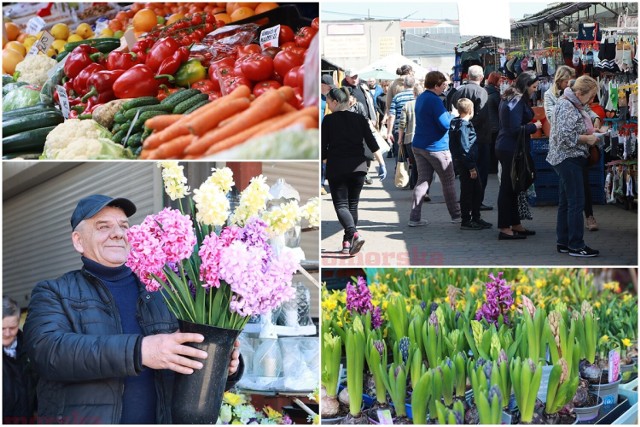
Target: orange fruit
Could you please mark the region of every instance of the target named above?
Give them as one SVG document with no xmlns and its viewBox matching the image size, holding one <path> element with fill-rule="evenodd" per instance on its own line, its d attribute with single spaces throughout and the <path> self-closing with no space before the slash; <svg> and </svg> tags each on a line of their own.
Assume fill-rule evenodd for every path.
<svg viewBox="0 0 640 427">
<path fill-rule="evenodd" d="M 231 15 L 232 12 L 239 7 L 240 7 L 238 2 L 228 2 L 225 7 L 226 7 L 226 13 L 230 15 Z"/>
<path fill-rule="evenodd" d="M 125 11 L 120 11 L 115 15 L 114 19 L 120 21 L 124 27 L 128 23 L 129 19 L 129 17 Z"/>
<path fill-rule="evenodd" d="M 243 7 L 247 7 L 253 9 L 255 9 L 260 2 L 239 2 L 239 5 Z"/>
<path fill-rule="evenodd" d="M 5 49 L 10 49 L 15 51 L 19 53 L 23 56 L 25 56 L 27 52 L 25 46 L 21 43 L 17 41 L 10 41 L 5 45 Z"/>
<path fill-rule="evenodd" d="M 232 21 L 233 22 L 248 18 L 254 15 L 256 15 L 255 14 L 254 10 L 248 7 L 242 6 L 240 7 L 239 7 L 231 13 L 230 17 Z"/>
<path fill-rule="evenodd" d="M 226 13 L 219 13 L 214 15 L 216 21 L 221 21 L 227 24 L 231 22 L 231 20 L 230 16 Z"/>
<path fill-rule="evenodd" d="M 259 14 L 274 9 L 278 7 L 278 4 L 274 2 L 264 2 L 259 4 L 258 4 L 255 9 L 255 14 Z"/>
<path fill-rule="evenodd" d="M 123 28 L 123 22 L 119 20 L 115 19 L 111 20 L 110 19 L 108 26 L 111 30 L 115 32 L 115 31 L 122 30 Z"/>
<path fill-rule="evenodd" d="M 136 32 L 145 32 L 149 31 L 155 27 L 157 23 L 157 15 L 150 9 L 144 8 L 139 11 L 134 15 L 133 20 L 133 27 Z"/>
<path fill-rule="evenodd" d="M 26 33 L 20 33 L 20 34 L 16 40 L 17 41 L 21 43 L 23 43 L 25 40 L 29 35 L 29 34 L 25 32 Z"/>
<path fill-rule="evenodd" d="M 2 55 L 2 64 L 3 72 L 11 75 L 15 73 L 15 68 L 17 64 L 21 62 L 25 58 L 20 53 L 12 49 L 8 49 L 4 48 Z"/>
<path fill-rule="evenodd" d="M 14 23 L 12 22 L 6 22 L 5 25 L 6 34 L 9 41 L 13 41 L 17 39 L 21 32 L 20 28 Z"/>
<path fill-rule="evenodd" d="M 174 13 L 168 18 L 165 24 L 166 25 L 170 25 L 179 20 L 185 17 L 185 15 L 180 13 Z"/>
</svg>

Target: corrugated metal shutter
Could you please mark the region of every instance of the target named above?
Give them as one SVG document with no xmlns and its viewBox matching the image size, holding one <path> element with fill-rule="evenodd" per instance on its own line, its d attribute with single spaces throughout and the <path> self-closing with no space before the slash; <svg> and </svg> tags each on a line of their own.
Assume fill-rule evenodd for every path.
<svg viewBox="0 0 640 427">
<path fill-rule="evenodd" d="M 302 162 L 263 162 L 263 175 L 267 177 L 267 182 L 270 186 L 274 184 L 278 178 L 282 178 L 299 192 L 300 196 L 300 203 L 303 204 L 313 197 L 319 197 L 320 185 L 320 176 L 319 163 L 316 161 Z M 303 233 L 301 245 L 308 261 L 319 261 L 319 230 Z M 300 280 L 305 283 L 311 292 L 312 298 L 311 305 L 313 309 L 311 313 L 313 317 L 319 317 L 319 289 L 314 286 L 310 281 L 302 276 L 298 276 L 295 280 Z M 316 272 L 311 275 L 319 282 L 319 276 Z"/>
<path fill-rule="evenodd" d="M 20 173 L 20 178 L 33 180 L 35 185 L 4 201 L 3 208 L 3 294 L 14 297 L 22 307 L 26 306 L 33 286 L 39 281 L 57 277 L 80 266 L 80 260 L 71 243 L 70 216 L 79 199 L 90 194 L 98 193 L 128 198 L 136 204 L 138 211 L 131 219 L 132 223 L 140 223 L 146 215 L 160 209 L 162 205 L 162 185 L 160 175 L 154 163 L 136 162 L 86 162 L 78 165 L 40 184 L 38 176 L 48 167 L 41 162 Z M 11 169 L 11 164 L 7 162 L 2 167 Z"/>
</svg>

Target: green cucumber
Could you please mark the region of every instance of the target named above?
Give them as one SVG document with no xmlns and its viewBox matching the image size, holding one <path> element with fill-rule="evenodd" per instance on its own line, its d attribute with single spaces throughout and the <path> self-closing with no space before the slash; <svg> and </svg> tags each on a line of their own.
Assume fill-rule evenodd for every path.
<svg viewBox="0 0 640 427">
<path fill-rule="evenodd" d="M 190 113 L 198 109 L 203 106 L 208 104 L 210 101 L 207 99 L 200 102 L 189 109 L 184 113 L 185 115 Z"/>
<path fill-rule="evenodd" d="M 129 136 L 129 138 L 125 141 L 124 146 L 127 147 L 134 149 L 141 145 L 142 141 L 142 132 L 138 132 L 134 134 Z"/>
<path fill-rule="evenodd" d="M 29 115 L 41 112 L 52 111 L 57 112 L 61 111 L 56 108 L 44 103 L 39 103 L 35 105 L 5 112 L 3 112 L 2 117 L 3 122 L 9 121 L 15 118 Z"/>
<path fill-rule="evenodd" d="M 133 132 L 137 133 L 137 132 L 142 131 L 145 121 L 151 118 L 159 115 L 163 115 L 168 114 L 164 111 L 148 111 L 139 115 L 138 119 L 133 123 L 132 133 Z"/>
<path fill-rule="evenodd" d="M 121 46 L 120 39 L 116 38 L 100 38 L 96 39 L 83 40 L 75 42 L 70 42 L 66 43 L 64 49 L 66 52 L 70 52 L 80 45 L 86 44 L 90 46 L 94 47 L 101 52 L 105 53 L 116 49 Z"/>
<path fill-rule="evenodd" d="M 204 100 L 207 100 L 209 96 L 203 93 L 199 93 L 183 101 L 176 105 L 173 111 L 174 114 L 184 114 L 188 110 L 197 104 Z"/>
<path fill-rule="evenodd" d="M 9 136 L 3 137 L 2 143 L 3 149 L 3 156 L 14 153 L 35 152 L 42 152 L 47 136 L 56 126 L 49 126 L 22 132 Z"/>
<path fill-rule="evenodd" d="M 128 110 L 134 108 L 150 105 L 156 105 L 160 103 L 157 98 L 149 96 L 145 96 L 147 97 L 142 97 L 136 98 L 126 102 L 122 106 L 122 110 Z"/>
<path fill-rule="evenodd" d="M 123 139 L 126 135 L 128 130 L 128 127 L 126 127 L 122 126 L 119 131 L 114 134 L 112 138 L 112 141 L 118 144 L 121 144 Z"/>
<path fill-rule="evenodd" d="M 193 96 L 198 94 L 200 91 L 196 89 L 184 89 L 175 92 L 167 97 L 161 101 L 161 104 L 166 104 L 174 106 L 174 107 L 179 103 Z"/>
<path fill-rule="evenodd" d="M 125 110 L 121 110 L 117 112 L 114 117 L 114 122 L 118 124 L 121 124 L 127 121 L 126 117 L 124 115 Z"/>
<path fill-rule="evenodd" d="M 3 136 L 10 136 L 19 133 L 44 127 L 55 126 L 64 122 L 64 118 L 61 112 L 57 111 L 44 111 L 11 119 L 3 122 L 2 128 Z"/>
<path fill-rule="evenodd" d="M 124 112 L 124 117 L 128 120 L 133 120 L 138 111 L 142 114 L 148 111 L 164 111 L 167 113 L 171 113 L 172 109 L 171 105 L 165 105 L 158 104 L 154 105 L 148 105 L 136 108 L 132 108 Z"/>
</svg>

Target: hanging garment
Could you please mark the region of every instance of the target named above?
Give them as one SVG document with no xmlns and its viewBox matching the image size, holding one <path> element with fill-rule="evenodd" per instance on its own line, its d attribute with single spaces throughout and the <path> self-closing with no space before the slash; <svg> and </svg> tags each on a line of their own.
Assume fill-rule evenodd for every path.
<svg viewBox="0 0 640 427">
<path fill-rule="evenodd" d="M 606 202 L 610 204 L 610 203 L 615 202 L 615 198 L 613 198 L 613 174 L 610 172 L 606 175 L 604 187 L 605 191 L 605 198 Z"/>
</svg>

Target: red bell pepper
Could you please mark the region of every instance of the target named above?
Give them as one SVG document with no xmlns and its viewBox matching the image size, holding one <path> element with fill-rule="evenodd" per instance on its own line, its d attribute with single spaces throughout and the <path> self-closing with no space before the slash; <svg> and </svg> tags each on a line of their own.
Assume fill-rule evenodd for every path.
<svg viewBox="0 0 640 427">
<path fill-rule="evenodd" d="M 171 57 L 165 59 L 160 65 L 157 71 L 158 74 L 167 74 L 171 75 L 175 74 L 183 63 L 189 59 L 189 48 L 185 46 L 181 47 L 172 54 Z"/>
<path fill-rule="evenodd" d="M 124 70 L 103 70 L 95 73 L 88 79 L 87 84 L 92 89 L 84 95 L 82 99 L 83 102 L 93 98 L 99 105 L 110 101 L 115 98 L 113 91 L 113 85 L 118 78 L 126 71 Z"/>
<path fill-rule="evenodd" d="M 92 54 L 98 53 L 98 49 L 85 44 L 83 44 L 78 46 L 69 54 L 64 66 L 65 75 L 69 78 L 75 78 L 81 71 L 94 62 L 92 58 Z"/>
<path fill-rule="evenodd" d="M 89 90 L 88 79 L 96 72 L 104 70 L 103 66 L 97 63 L 91 63 L 80 72 L 73 80 L 73 88 L 76 94 L 80 96 L 84 96 Z"/>
<path fill-rule="evenodd" d="M 159 79 L 167 78 L 172 76 L 160 75 L 156 76 L 153 70 L 147 66 L 142 64 L 138 64 L 127 70 L 118 78 L 113 85 L 113 90 L 116 98 L 134 98 L 146 96 L 157 96 L 160 83 Z"/>
<path fill-rule="evenodd" d="M 155 72 L 157 72 L 164 60 L 171 57 L 181 46 L 177 41 L 170 37 L 166 37 L 157 41 L 150 50 L 146 58 L 145 63 L 147 66 Z"/>
<path fill-rule="evenodd" d="M 139 55 L 134 52 L 113 51 L 108 54 L 107 60 L 107 70 L 126 70 L 136 65 L 145 62 L 140 59 Z"/>
<path fill-rule="evenodd" d="M 138 57 L 141 63 L 145 63 L 149 50 L 155 42 L 154 38 L 148 37 L 149 38 L 142 39 L 136 42 L 132 48 L 131 47 L 131 52 L 135 53 Z"/>
</svg>

